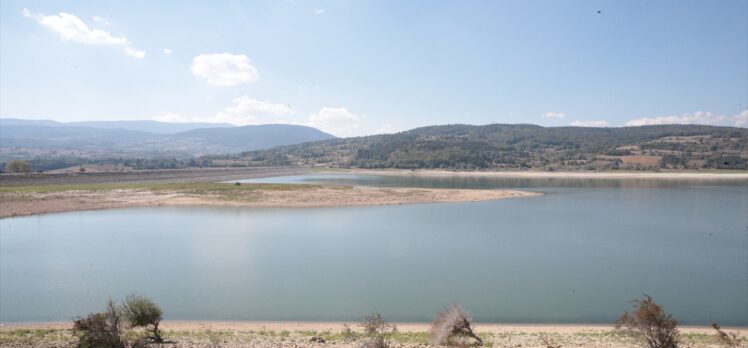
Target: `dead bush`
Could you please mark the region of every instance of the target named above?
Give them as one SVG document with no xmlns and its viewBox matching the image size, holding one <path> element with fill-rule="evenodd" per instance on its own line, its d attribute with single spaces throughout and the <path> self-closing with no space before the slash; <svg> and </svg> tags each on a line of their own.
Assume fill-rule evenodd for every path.
<svg viewBox="0 0 748 348">
<path fill-rule="evenodd" d="M 464 345 L 468 345 L 471 338 L 473 339 L 472 345 L 483 345 L 482 339 L 475 334 L 471 327 L 471 321 L 467 316 L 459 305 L 453 305 L 439 312 L 431 325 L 430 332 L 432 343 L 436 345 L 451 345 L 455 344 Z"/>
<path fill-rule="evenodd" d="M 79 318 L 74 321 L 73 332 L 78 338 L 78 342 L 77 346 L 81 348 L 126 348 L 126 343 L 122 336 L 123 328 L 123 322 L 121 313 L 115 306 L 113 301 L 109 300 L 106 312 L 88 314 L 87 318 Z"/>
<path fill-rule="evenodd" d="M 544 335 L 541 335 L 540 338 L 541 342 L 547 347 L 545 348 L 560 348 L 563 347 L 552 340 L 552 339 Z"/>
<path fill-rule="evenodd" d="M 361 346 L 363 348 L 386 348 L 390 346 L 387 341 L 387 337 L 398 331 L 395 324 L 388 323 L 380 314 L 375 312 L 363 319 L 359 324 L 363 329 L 366 337 Z"/>
<path fill-rule="evenodd" d="M 655 303 L 650 296 L 644 294 L 643 298 L 632 301 L 634 309 L 632 313 L 625 312 L 616 323 L 616 328 L 625 332 L 641 340 L 650 348 L 678 348 L 678 338 L 677 321 L 670 315 L 664 312 L 661 306 Z"/>
<path fill-rule="evenodd" d="M 727 332 L 722 330 L 719 324 L 714 321 L 711 325 L 717 332 L 717 338 L 720 343 L 727 345 L 730 347 L 740 347 L 742 341 L 740 337 L 737 333 L 733 332 Z"/>
</svg>

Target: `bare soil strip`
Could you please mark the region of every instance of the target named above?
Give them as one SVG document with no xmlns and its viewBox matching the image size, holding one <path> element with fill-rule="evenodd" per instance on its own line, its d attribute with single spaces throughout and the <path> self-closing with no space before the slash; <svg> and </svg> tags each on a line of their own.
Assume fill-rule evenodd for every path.
<svg viewBox="0 0 748 348">
<path fill-rule="evenodd" d="M 511 190 L 428 189 L 422 188 L 382 188 L 339 186 L 297 185 L 255 185 L 211 184 L 207 187 L 197 184 L 193 187 L 188 184 L 176 189 L 146 186 L 142 188 L 108 189 L 98 187 L 81 190 L 72 189 L 67 191 L 47 191 L 47 186 L 32 187 L 25 191 L 23 186 L 17 187 L 18 191 L 0 190 L 0 217 L 6 217 L 58 212 L 135 207 L 166 206 L 209 206 L 314 208 L 320 207 L 360 206 L 455 202 L 470 202 L 532 196 L 539 195 L 539 193 Z"/>
<path fill-rule="evenodd" d="M 297 175 L 309 173 L 309 169 L 302 167 L 258 167 L 254 168 L 201 168 L 179 169 L 145 170 L 114 172 L 51 173 L 13 174 L 0 174 L 0 186 L 27 185 L 72 184 L 143 182 L 213 182 L 288 175 Z"/>
</svg>

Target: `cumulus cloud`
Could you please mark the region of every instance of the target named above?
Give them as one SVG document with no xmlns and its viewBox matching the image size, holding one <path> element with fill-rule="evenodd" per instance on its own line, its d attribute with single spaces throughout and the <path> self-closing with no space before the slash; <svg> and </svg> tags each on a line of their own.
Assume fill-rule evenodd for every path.
<svg viewBox="0 0 748 348">
<path fill-rule="evenodd" d="M 174 123 L 182 123 L 193 122 L 193 120 L 189 118 L 179 114 L 173 113 L 168 113 L 160 115 L 159 115 L 152 117 L 153 120 L 161 122 Z"/>
<path fill-rule="evenodd" d="M 660 125 L 667 124 L 693 124 L 716 125 L 723 124 L 727 119 L 727 117 L 723 115 L 718 115 L 711 112 L 705 112 L 700 111 L 693 113 L 686 113 L 679 116 L 661 116 L 649 118 L 641 118 L 628 121 L 625 125 L 630 126 Z"/>
<path fill-rule="evenodd" d="M 320 8 L 316 8 L 312 10 L 314 11 L 313 12 L 318 15 L 321 15 L 325 13 L 325 10 Z"/>
<path fill-rule="evenodd" d="M 566 118 L 566 114 L 562 112 L 547 112 L 540 117 L 544 118 L 556 119 L 560 120 Z"/>
<path fill-rule="evenodd" d="M 211 122 L 220 122 L 229 123 L 237 125 L 261 124 L 268 123 L 287 123 L 287 121 L 278 119 L 277 116 L 293 115 L 293 110 L 287 104 L 277 104 L 258 100 L 245 96 L 233 99 L 233 105 L 218 113 L 213 117 Z"/>
<path fill-rule="evenodd" d="M 106 19 L 102 17 L 98 16 L 94 16 L 93 19 L 93 20 L 100 25 L 104 25 L 105 26 L 110 24 L 110 22 Z"/>
<path fill-rule="evenodd" d="M 397 132 L 391 124 L 385 124 L 375 131 L 375 134 L 391 134 Z"/>
<path fill-rule="evenodd" d="M 163 53 L 166 55 L 171 55 L 172 51 L 170 48 L 163 48 Z"/>
<path fill-rule="evenodd" d="M 733 117 L 735 122 L 735 126 L 740 127 L 748 127 L 748 108 L 737 115 Z"/>
<path fill-rule="evenodd" d="M 248 56 L 241 54 L 237 55 L 228 53 L 215 53 L 213 54 L 201 54 L 194 58 L 191 67 L 192 74 L 200 79 L 206 80 L 209 86 L 219 87 L 232 86 L 243 83 L 257 81 L 258 75 L 256 68 L 251 65 Z"/>
<path fill-rule="evenodd" d="M 275 123 L 293 123 L 286 120 L 277 118 L 280 116 L 292 115 L 293 111 L 288 105 L 282 104 L 278 104 L 257 100 L 245 95 L 233 100 L 233 105 L 228 107 L 212 116 L 202 117 L 188 117 L 174 113 L 167 113 L 162 115 L 154 116 L 153 119 L 157 121 L 178 123 L 191 122 L 220 123 L 227 123 L 239 126 Z"/>
<path fill-rule="evenodd" d="M 360 121 L 360 117 L 350 112 L 347 108 L 341 107 L 324 107 L 317 113 L 312 114 L 309 116 L 308 125 L 310 126 L 332 134 L 342 136 L 349 135 L 359 127 Z"/>
<path fill-rule="evenodd" d="M 572 126 L 581 127 L 604 127 L 608 126 L 608 122 L 604 120 L 588 120 L 584 121 L 576 120 L 577 121 L 573 121 L 570 125 Z"/>
<path fill-rule="evenodd" d="M 285 117 L 295 114 L 289 105 L 257 100 L 245 95 L 233 100 L 233 105 L 228 107 L 212 116 L 202 117 L 189 117 L 174 113 L 168 113 L 151 117 L 156 121 L 177 123 L 194 122 L 217 123 L 227 123 L 239 126 L 248 125 L 271 124 L 289 124 L 309 126 L 339 136 L 348 136 L 354 134 L 360 125 L 360 117 L 344 107 L 322 107 L 319 112 L 310 114 L 307 119 L 289 119 Z M 376 133 L 394 133 L 392 125 L 386 123 Z"/>
<path fill-rule="evenodd" d="M 144 58 L 145 52 L 132 47 L 131 42 L 124 36 L 116 36 L 106 31 L 99 29 L 92 29 L 78 17 L 72 14 L 61 12 L 56 15 L 33 14 L 30 10 L 24 8 L 21 13 L 25 17 L 33 19 L 39 23 L 55 32 L 60 36 L 62 40 L 94 45 L 103 45 L 120 46 L 128 56 L 140 59 Z"/>
</svg>

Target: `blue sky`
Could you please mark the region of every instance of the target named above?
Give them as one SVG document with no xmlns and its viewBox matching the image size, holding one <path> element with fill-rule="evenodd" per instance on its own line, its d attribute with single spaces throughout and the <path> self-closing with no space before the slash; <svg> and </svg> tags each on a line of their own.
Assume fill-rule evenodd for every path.
<svg viewBox="0 0 748 348">
<path fill-rule="evenodd" d="M 473 1 L 469 2 L 337 1 L 29 1 L 3 0 L 0 5 L 0 116 L 64 121 L 146 119 L 254 124 L 280 122 L 311 125 L 340 136 L 398 131 L 433 124 L 531 123 L 550 126 L 573 125 L 617 126 L 665 123 L 691 123 L 748 126 L 748 1 Z"/>
</svg>

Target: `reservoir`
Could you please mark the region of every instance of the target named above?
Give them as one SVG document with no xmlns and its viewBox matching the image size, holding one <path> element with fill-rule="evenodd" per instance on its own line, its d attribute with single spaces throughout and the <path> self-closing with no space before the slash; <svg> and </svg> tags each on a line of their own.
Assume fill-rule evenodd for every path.
<svg viewBox="0 0 748 348">
<path fill-rule="evenodd" d="M 350 321 L 376 311 L 391 321 L 430 321 L 442 307 L 459 302 L 477 321 L 528 323 L 612 323 L 623 311 L 631 308 L 629 301 L 647 293 L 684 324 L 748 325 L 748 182 L 635 179 L 525 179 L 490 177 L 423 177 L 338 174 L 267 178 L 249 181 L 385 186 L 494 189 L 515 188 L 541 192 L 545 195 L 484 202 L 363 207 L 272 209 L 217 207 L 159 207 L 75 212 L 0 219 L 0 322 L 37 321 L 65 321 L 103 308 L 108 298 L 120 299 L 133 292 L 153 298 L 164 310 L 167 320 L 285 320 Z"/>
</svg>

